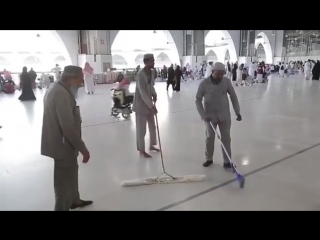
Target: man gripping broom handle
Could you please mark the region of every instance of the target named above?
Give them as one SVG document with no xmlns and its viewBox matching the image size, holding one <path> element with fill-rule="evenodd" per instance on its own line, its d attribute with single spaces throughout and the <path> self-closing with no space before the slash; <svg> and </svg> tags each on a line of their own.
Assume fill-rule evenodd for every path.
<svg viewBox="0 0 320 240">
<path fill-rule="evenodd" d="M 155 62 L 153 54 L 145 54 L 143 61 L 145 65 L 143 69 L 138 72 L 137 76 L 136 89 L 132 109 L 135 112 L 136 120 L 137 149 L 141 156 L 145 158 L 151 158 L 152 156 L 146 152 L 145 145 L 146 126 L 148 125 L 150 137 L 150 145 L 149 150 L 159 152 L 160 150 L 156 148 L 157 142 L 155 119 L 154 115 L 157 114 L 157 110 L 154 104 L 157 100 L 157 94 L 154 87 L 155 76 L 154 66 Z"/>
</svg>

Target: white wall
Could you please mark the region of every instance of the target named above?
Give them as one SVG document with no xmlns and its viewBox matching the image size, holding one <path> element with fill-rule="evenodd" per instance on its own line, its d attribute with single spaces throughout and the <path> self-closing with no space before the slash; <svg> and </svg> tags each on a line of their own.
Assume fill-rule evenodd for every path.
<svg viewBox="0 0 320 240">
<path fill-rule="evenodd" d="M 220 42 L 225 42 L 229 44 L 228 48 L 230 56 L 230 61 L 233 62 L 237 61 L 238 59 L 240 43 L 240 30 L 221 30 L 225 33 L 224 34 L 227 39 L 223 41 Z M 224 57 L 220 56 L 220 60 L 219 57 L 218 55 L 218 60 L 224 62 Z M 205 30 L 205 36 L 206 38 L 207 34 L 212 30 Z M 232 49 L 231 45 L 230 47 L 231 43 L 233 43 L 234 49 Z M 228 39 L 230 37 L 225 35 L 228 35 L 229 34 L 231 39 Z M 233 54 L 233 50 L 235 51 Z M 219 55 L 217 53 L 215 54 Z M 219 51 L 221 50 L 216 50 Z"/>
<path fill-rule="evenodd" d="M 276 30 L 256 30 L 256 37 L 259 33 L 264 32 L 270 44 L 272 56 L 273 57 L 275 56 L 275 52 L 276 40 L 276 34 L 272 35 L 272 32 Z M 266 49 L 265 50 L 266 52 Z"/>
<path fill-rule="evenodd" d="M 170 42 L 173 42 L 176 44 L 176 45 L 180 60 L 182 60 L 183 50 L 183 30 L 169 30 L 170 33 L 172 37 L 172 41 L 171 40 L 169 35 L 168 37 Z M 110 30 L 110 45 L 111 47 L 116 37 L 120 30 Z M 130 41 L 130 39 L 127 40 Z M 180 65 L 180 62 L 179 63 Z"/>
<path fill-rule="evenodd" d="M 169 30 L 170 33 L 176 45 L 179 56 L 182 61 L 183 57 L 183 30 Z M 233 41 L 235 48 L 237 56 L 239 51 L 240 37 L 240 31 L 238 30 L 227 30 L 229 33 Z M 113 43 L 117 35 L 120 30 L 110 30 L 110 45 L 112 46 Z M 205 34 L 204 35 L 206 36 L 210 30 L 205 30 Z"/>
<path fill-rule="evenodd" d="M 77 30 L 55 30 L 65 45 L 68 52 L 70 56 L 72 64 L 74 65 L 78 65 L 78 58 L 77 60 L 78 54 L 78 37 Z"/>
</svg>

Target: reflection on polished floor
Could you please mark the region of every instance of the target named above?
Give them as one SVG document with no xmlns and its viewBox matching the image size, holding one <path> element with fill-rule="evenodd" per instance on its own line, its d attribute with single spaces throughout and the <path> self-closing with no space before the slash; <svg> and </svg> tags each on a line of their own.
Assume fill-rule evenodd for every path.
<svg viewBox="0 0 320 240">
<path fill-rule="evenodd" d="M 216 141 L 215 165 L 203 169 L 205 138 L 204 126 L 195 108 L 195 95 L 199 82 L 195 81 L 182 84 L 180 93 L 165 92 L 165 83 L 156 83 L 161 137 L 168 172 L 175 175 L 196 174 L 207 174 L 206 182 L 147 186 L 127 188 L 120 187 L 120 181 L 153 176 L 160 174 L 160 157 L 156 152 L 151 160 L 140 159 L 136 151 L 134 114 L 131 120 L 116 119 L 110 116 L 111 103 L 110 94 L 111 85 L 97 86 L 96 95 L 85 95 L 84 89 L 80 89 L 78 102 L 81 109 L 83 121 L 83 137 L 93 157 L 87 165 L 80 164 L 80 192 L 83 199 L 90 199 L 94 201 L 94 205 L 82 210 L 311 210 L 320 210 L 320 177 L 318 173 L 320 166 L 318 159 L 320 154 L 320 107 L 320 84 L 316 81 L 305 81 L 301 75 L 288 78 L 274 78 L 267 84 L 258 84 L 251 87 L 237 87 L 236 91 L 239 97 L 243 122 L 232 121 L 232 143 L 233 157 L 240 171 L 247 175 L 245 189 L 239 189 L 236 182 L 226 183 L 234 178 L 233 174 L 222 170 L 222 154 Z M 4 125 L 0 132 L 0 210 L 52 210 L 54 205 L 53 182 L 53 161 L 40 155 L 40 138 L 42 122 L 42 102 L 43 92 L 36 90 L 37 102 L 18 102 L 19 91 L 12 95 L 0 94 L 0 125 Z"/>
</svg>

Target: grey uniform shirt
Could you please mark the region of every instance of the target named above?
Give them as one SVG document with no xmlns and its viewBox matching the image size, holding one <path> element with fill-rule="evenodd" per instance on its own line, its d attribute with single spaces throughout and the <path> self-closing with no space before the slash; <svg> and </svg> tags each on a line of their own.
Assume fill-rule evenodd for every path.
<svg viewBox="0 0 320 240">
<path fill-rule="evenodd" d="M 133 111 L 139 114 L 143 114 L 147 115 L 151 113 L 151 109 L 153 106 L 152 97 L 156 97 L 157 95 L 154 86 L 155 72 L 151 70 L 151 76 L 147 76 L 146 72 L 143 69 L 138 73 L 137 78 L 136 88 L 132 109 Z"/>
<path fill-rule="evenodd" d="M 226 121 L 231 119 L 230 109 L 229 104 L 229 100 L 227 94 L 229 94 L 233 105 L 234 110 L 236 114 L 240 114 L 240 108 L 236 93 L 229 78 L 224 77 L 218 84 L 213 81 L 212 76 L 205 79 L 200 83 L 196 97 L 196 106 L 199 113 L 202 118 L 211 117 L 212 121 L 217 122 L 221 122 Z"/>
</svg>

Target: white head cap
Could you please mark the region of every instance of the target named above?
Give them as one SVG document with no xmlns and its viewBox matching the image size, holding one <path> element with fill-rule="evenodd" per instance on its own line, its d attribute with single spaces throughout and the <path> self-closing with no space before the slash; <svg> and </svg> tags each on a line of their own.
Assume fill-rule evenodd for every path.
<svg viewBox="0 0 320 240">
<path fill-rule="evenodd" d="M 216 62 L 213 66 L 213 70 L 224 71 L 225 69 L 225 65 L 224 64 L 220 62 Z"/>
</svg>

